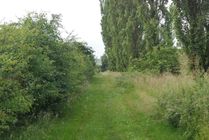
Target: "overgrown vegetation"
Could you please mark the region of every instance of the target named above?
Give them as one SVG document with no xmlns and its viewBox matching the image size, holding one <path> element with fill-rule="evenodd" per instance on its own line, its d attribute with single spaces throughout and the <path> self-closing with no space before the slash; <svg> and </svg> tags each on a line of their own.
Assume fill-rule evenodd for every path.
<svg viewBox="0 0 209 140">
<path fill-rule="evenodd" d="M 43 135 L 31 136 L 35 139 L 70 139 L 176 139 L 205 140 L 209 139 L 209 82 L 207 72 L 209 68 L 209 0 L 114 0 L 100 0 L 102 17 L 102 33 L 105 46 L 105 53 L 101 58 L 101 71 L 118 71 L 114 73 L 110 72 L 98 75 L 86 94 L 82 96 L 73 109 L 71 120 L 65 119 L 69 124 L 62 126 L 54 124 L 51 125 L 62 129 L 51 128 L 43 131 L 50 135 L 40 137 Z M 61 23 L 60 15 L 52 15 L 32 13 L 16 22 L 1 24 L 0 30 L 0 135 L 4 133 L 6 139 L 8 135 L 3 132 L 9 132 L 9 138 L 28 139 L 29 135 L 38 129 L 40 124 L 34 130 L 25 132 L 19 136 L 15 131 L 10 135 L 11 129 L 26 123 L 30 118 L 36 118 L 42 113 L 46 116 L 49 111 L 56 117 L 60 110 L 59 105 L 64 108 L 62 104 L 82 89 L 85 83 L 93 77 L 95 70 L 95 62 L 92 49 L 82 42 L 78 42 L 74 37 L 62 38 L 60 33 Z M 65 136 L 60 134 L 64 128 Z M 189 72 L 184 68 L 189 66 Z M 59 135 L 54 134 L 54 132 L 59 131 Z M 71 110 L 65 111 L 70 114 Z"/>
<path fill-rule="evenodd" d="M 145 72 L 143 73 L 149 72 L 157 74 L 161 74 L 167 72 L 169 72 L 175 74 L 179 74 L 180 72 L 180 64 L 179 62 L 177 50 L 173 48 L 159 48 L 145 54 L 145 56 L 139 59 L 134 59 L 130 67 L 131 72 L 132 71 L 136 71 Z"/>
<path fill-rule="evenodd" d="M 28 116 L 32 116 L 34 117 L 42 111 L 53 111 L 56 115 L 56 111 L 55 109 L 58 104 L 63 102 L 74 92 L 78 91 L 83 84 L 93 76 L 94 72 L 94 60 L 93 51 L 85 44 L 77 41 L 71 37 L 64 39 L 61 36 L 59 30 L 61 27 L 61 20 L 59 15 L 53 15 L 49 18 L 47 18 L 47 14 L 30 13 L 25 17 L 21 19 L 17 22 L 1 24 L 0 27 L 0 91 L 0 133 L 10 129 L 13 126 L 23 121 Z"/>
<path fill-rule="evenodd" d="M 208 80 L 202 80 L 193 85 L 191 85 L 186 87 L 178 88 L 180 89 L 169 90 L 159 98 L 158 102 L 159 106 L 159 112 L 157 113 L 160 113 L 163 119 L 167 120 L 171 125 L 177 128 L 181 128 L 185 131 L 185 135 L 190 139 L 201 140 L 209 139 L 208 130 L 209 132 L 209 116 L 208 118 L 209 112 L 209 103 L 208 105 L 209 99 L 209 91 L 208 87 L 209 83 Z"/>
<path fill-rule="evenodd" d="M 119 0 L 115 1 L 109 0 L 100 0 L 102 15 L 102 32 L 108 63 L 108 69 L 114 71 L 140 71 L 145 75 L 149 73 L 154 77 L 152 74 L 161 74 L 162 78 L 164 73 L 180 74 L 183 77 L 192 74 L 191 78 L 184 82 L 189 83 L 192 81 L 193 84 L 187 86 L 183 83 L 177 87 L 173 88 L 174 83 L 170 86 L 166 86 L 162 89 L 158 91 L 154 91 L 157 95 L 164 94 L 158 98 L 157 106 L 159 107 L 158 113 L 162 119 L 168 121 L 171 126 L 178 128 L 185 132 L 185 136 L 189 139 L 204 140 L 209 139 L 209 135 L 207 133 L 209 130 L 209 119 L 208 82 L 207 73 L 209 66 L 209 4 L 208 0 L 203 0 L 199 1 L 195 0 L 140 0 L 142 1 L 134 0 Z M 189 72 L 183 68 L 189 66 Z M 145 86 L 150 85 L 149 81 L 147 85 L 141 84 Z M 187 61 L 185 65 L 185 57 Z M 177 83 L 181 81 L 173 81 Z"/>
<path fill-rule="evenodd" d="M 167 140 L 185 140 L 183 134 L 175 128 L 170 127 L 166 122 L 161 122 L 153 117 L 153 112 L 155 112 L 155 102 L 160 90 L 167 86 L 177 87 L 178 83 L 176 81 L 182 80 L 185 81 L 189 79 L 188 77 L 176 77 L 171 75 L 157 76 L 153 76 L 143 75 L 139 73 L 130 73 L 104 72 L 106 73 L 101 73 L 95 76 L 85 92 L 85 94 L 81 94 L 77 100 L 71 105 L 67 107 L 64 112 L 66 117 L 52 119 L 42 118 L 40 121 L 16 131 L 10 136 L 10 140 L 47 140 L 45 139 L 54 140 L 99 140 L 113 140 L 117 139 L 124 140 L 131 139 Z M 173 85 L 174 81 L 176 85 Z"/>
</svg>

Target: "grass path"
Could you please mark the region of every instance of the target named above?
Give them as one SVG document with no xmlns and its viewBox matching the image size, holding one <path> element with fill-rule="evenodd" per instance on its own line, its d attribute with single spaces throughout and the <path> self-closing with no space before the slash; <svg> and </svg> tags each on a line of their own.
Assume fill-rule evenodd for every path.
<svg viewBox="0 0 209 140">
<path fill-rule="evenodd" d="M 14 138 L 15 140 L 19 139 L 20 140 L 179 140 L 184 139 L 179 132 L 160 122 L 153 119 L 142 108 L 147 108 L 148 104 L 145 100 L 150 97 L 144 93 L 140 93 L 140 91 L 136 91 L 137 88 L 124 80 L 120 74 L 105 74 L 101 74 L 96 76 L 91 84 L 88 88 L 86 92 L 73 104 L 72 108 L 67 111 L 65 117 L 61 119 L 55 119 L 49 122 L 42 121 L 35 125 L 29 126 L 24 133 L 20 134 Z"/>
</svg>

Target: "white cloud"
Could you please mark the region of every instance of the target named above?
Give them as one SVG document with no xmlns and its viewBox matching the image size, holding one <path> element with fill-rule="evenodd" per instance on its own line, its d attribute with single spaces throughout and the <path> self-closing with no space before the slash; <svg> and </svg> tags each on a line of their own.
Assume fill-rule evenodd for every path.
<svg viewBox="0 0 209 140">
<path fill-rule="evenodd" d="M 57 14 L 62 14 L 64 28 L 69 32 L 73 31 L 76 35 L 84 41 L 85 41 L 95 50 L 95 54 L 98 58 L 99 57 L 104 53 L 104 46 L 102 40 L 100 23 L 101 17 L 100 13 L 99 0 L 7 0 L 1 2 L 0 11 L 0 21 L 8 21 L 15 20 L 19 17 L 26 15 L 26 13 L 33 11 L 40 12 L 45 12 Z"/>
</svg>

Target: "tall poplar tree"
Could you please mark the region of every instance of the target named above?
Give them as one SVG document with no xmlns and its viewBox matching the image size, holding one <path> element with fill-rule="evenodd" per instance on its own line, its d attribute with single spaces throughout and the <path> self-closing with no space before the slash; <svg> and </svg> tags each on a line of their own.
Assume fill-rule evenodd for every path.
<svg viewBox="0 0 209 140">
<path fill-rule="evenodd" d="M 106 52 L 108 56 L 109 64 L 109 68 L 112 70 L 122 71 L 126 71 L 128 67 L 130 61 L 132 57 L 137 57 L 139 53 L 139 46 L 138 48 L 139 41 L 141 36 L 139 26 L 140 22 L 138 17 L 137 16 L 137 5 L 135 4 L 135 0 L 128 0 L 130 1 L 120 0 L 114 1 L 110 0 L 106 0 L 104 1 L 100 0 L 102 9 L 102 27 L 103 33 L 102 31 L 104 41 L 106 48 Z"/>
<path fill-rule="evenodd" d="M 138 10 L 139 15 L 138 15 L 143 24 L 143 33 L 144 37 L 143 38 L 146 49 L 151 50 L 154 48 L 152 47 L 162 46 L 171 47 L 173 44 L 171 30 L 171 17 L 167 7 L 166 6 L 168 2 L 167 0 L 143 0 L 142 2 L 141 0 Z"/>
<path fill-rule="evenodd" d="M 173 0 L 174 4 L 173 12 L 175 13 L 175 29 L 179 42 L 181 42 L 184 47 L 187 54 L 190 60 L 191 68 L 192 70 L 196 70 L 198 69 L 202 70 L 207 71 L 209 67 L 209 7 L 209 1 L 207 0 Z"/>
<path fill-rule="evenodd" d="M 100 0 L 101 5 L 102 17 L 102 32 L 109 64 L 109 69 L 116 71 L 126 71 L 131 63 L 133 59 L 137 59 L 141 57 L 149 51 L 152 51 L 153 48 L 163 46 L 172 46 L 172 37 L 170 25 L 171 22 L 170 15 L 166 7 L 168 0 L 127 0 Z"/>
</svg>

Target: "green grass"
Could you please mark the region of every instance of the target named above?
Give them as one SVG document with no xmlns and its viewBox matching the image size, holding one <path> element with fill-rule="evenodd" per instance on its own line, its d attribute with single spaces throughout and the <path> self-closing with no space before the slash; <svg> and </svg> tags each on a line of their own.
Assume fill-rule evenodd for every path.
<svg viewBox="0 0 209 140">
<path fill-rule="evenodd" d="M 15 140 L 183 140 L 182 133 L 170 127 L 165 123 L 154 119 L 150 114 L 152 114 L 154 97 L 147 95 L 143 92 L 140 93 L 139 88 L 134 84 L 130 80 L 130 79 L 118 73 L 104 73 L 96 76 L 85 92 L 78 99 L 71 108 L 67 108 L 64 118 L 47 119 L 43 119 L 39 121 L 35 124 L 28 126 L 24 131 L 22 130 L 12 133 L 12 136 L 8 139 Z"/>
</svg>

